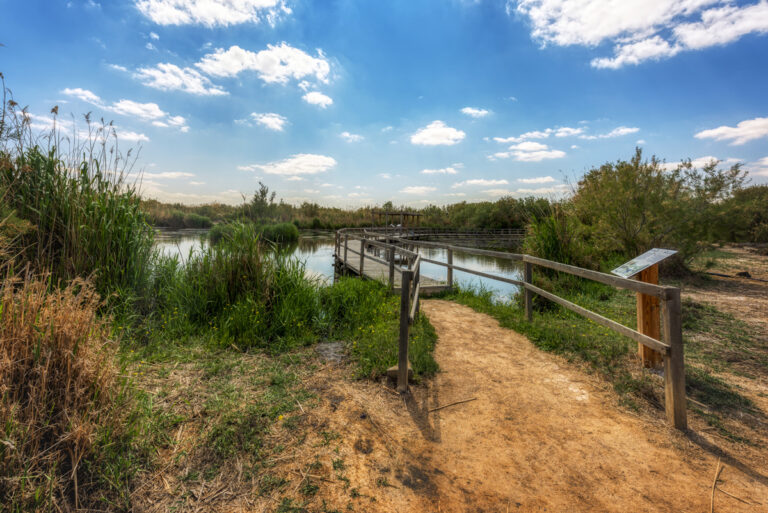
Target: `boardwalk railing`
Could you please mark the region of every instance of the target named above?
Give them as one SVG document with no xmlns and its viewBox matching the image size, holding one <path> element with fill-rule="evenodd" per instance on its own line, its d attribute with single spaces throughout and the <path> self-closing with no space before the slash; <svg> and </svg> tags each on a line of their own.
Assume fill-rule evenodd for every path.
<svg viewBox="0 0 768 513">
<path fill-rule="evenodd" d="M 359 254 L 358 276 L 365 277 L 365 259 L 389 265 L 389 286 L 394 289 L 396 272 L 400 273 L 401 312 L 398 369 L 398 391 L 407 392 L 409 327 L 418 313 L 421 276 L 421 263 L 425 262 L 445 267 L 447 271 L 447 283 L 441 288 L 451 288 L 453 284 L 453 271 L 459 271 L 519 286 L 523 289 L 526 319 L 530 322 L 533 316 L 532 300 L 534 293 L 616 332 L 662 353 L 664 361 L 665 410 L 668 422 L 678 429 L 687 429 L 684 357 L 682 334 L 680 288 L 656 285 L 551 261 L 527 255 L 462 247 L 438 242 L 431 242 L 385 233 L 380 230 L 347 229 L 336 232 L 336 262 L 350 270 L 348 256 L 350 252 Z M 657 340 L 560 297 L 533 284 L 533 272 L 535 267 L 545 268 L 620 288 L 659 298 L 662 303 L 662 315 L 663 325 L 662 340 Z M 523 264 L 523 280 L 517 280 L 452 264 L 454 252 L 500 258 Z M 420 247 L 446 250 L 446 262 L 428 258 L 418 253 Z M 385 259 L 366 254 L 366 249 L 384 251 Z M 360 252 L 349 249 L 349 240 L 359 241 Z"/>
</svg>

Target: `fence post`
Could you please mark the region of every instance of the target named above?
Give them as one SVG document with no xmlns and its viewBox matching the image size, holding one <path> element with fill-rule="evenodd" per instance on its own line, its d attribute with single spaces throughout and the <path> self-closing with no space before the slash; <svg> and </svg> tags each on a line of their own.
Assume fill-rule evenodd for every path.
<svg viewBox="0 0 768 513">
<path fill-rule="evenodd" d="M 348 258 L 348 235 L 346 232 L 344 235 L 344 267 L 346 268 L 348 265 L 347 256 Z M 346 270 L 345 268 L 345 272 L 346 274 Z"/>
<path fill-rule="evenodd" d="M 409 303 L 410 295 L 410 285 L 413 271 L 403 271 L 401 277 L 401 288 L 400 323 L 398 361 L 398 374 L 397 389 L 399 393 L 405 393 L 408 389 L 408 369 L 409 321 L 410 307 Z"/>
<path fill-rule="evenodd" d="M 678 429 L 683 430 L 687 429 L 687 405 L 685 385 L 684 353 L 682 335 L 680 288 L 668 289 L 668 294 L 663 302 L 664 314 L 664 342 L 671 346 L 669 353 L 664 356 L 665 402 L 665 409 L 668 422 Z"/>
<path fill-rule="evenodd" d="M 390 290 L 394 289 L 394 285 L 395 263 L 395 250 L 394 245 L 388 249 L 389 259 L 389 286 Z"/>
<path fill-rule="evenodd" d="M 529 289 L 525 288 L 524 293 L 525 309 L 526 319 L 529 323 L 532 321 L 532 297 L 533 293 Z M 532 284 L 532 264 L 529 262 L 524 262 L 524 284 Z"/>
<path fill-rule="evenodd" d="M 364 269 L 365 247 L 365 238 L 361 238 L 360 240 L 359 271 L 359 276 L 362 278 L 364 274 Z"/>
<path fill-rule="evenodd" d="M 453 287 L 453 267 L 452 269 L 453 261 L 453 253 L 452 249 L 448 248 L 447 251 L 447 265 L 448 263 L 447 272 L 447 284 L 450 289 L 454 288 Z"/>
</svg>

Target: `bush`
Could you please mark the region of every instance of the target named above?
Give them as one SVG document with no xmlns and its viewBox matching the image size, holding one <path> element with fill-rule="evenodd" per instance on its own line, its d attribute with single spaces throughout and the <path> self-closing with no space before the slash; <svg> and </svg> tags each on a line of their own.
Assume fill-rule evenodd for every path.
<svg viewBox="0 0 768 513">
<path fill-rule="evenodd" d="M 0 446 L 0 502 L 10 510 L 23 511 L 82 508 L 96 505 L 103 494 L 99 491 L 104 460 L 103 444 L 118 444 L 123 420 L 116 399 L 118 388 L 113 345 L 108 324 L 96 316 L 101 299 L 89 283 L 77 280 L 62 290 L 49 291 L 45 279 L 21 281 L 8 278 L 0 290 L 0 391 L 0 416 L 3 442 Z M 100 435 L 106 431 L 113 433 L 111 439 L 105 441 Z"/>
</svg>

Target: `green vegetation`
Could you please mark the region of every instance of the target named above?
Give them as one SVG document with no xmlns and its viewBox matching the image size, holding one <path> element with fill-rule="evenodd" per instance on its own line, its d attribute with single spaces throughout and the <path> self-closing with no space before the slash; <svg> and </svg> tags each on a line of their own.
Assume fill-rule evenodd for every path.
<svg viewBox="0 0 768 513">
<path fill-rule="evenodd" d="M 294 223 L 263 224 L 252 218 L 229 219 L 218 241 L 179 259 L 153 251 L 153 232 L 135 189 L 126 180 L 129 156 L 118 153 L 114 128 L 106 123 L 93 128 L 86 116 L 93 138 L 65 154 L 60 151 L 61 134 L 55 130 L 40 139 L 33 138 L 28 118 L 12 100 L 4 105 L 0 119 L 0 270 L 4 278 L 0 293 L 0 374 L 2 433 L 0 448 L 0 503 L 10 511 L 96 509 L 134 510 L 136 486 L 162 462 L 162 449 L 179 446 L 171 434 L 192 417 L 190 411 L 156 404 L 163 396 L 143 390 L 147 372 L 171 381 L 178 365 L 195 365 L 204 385 L 185 401 L 200 399 L 206 423 L 196 426 L 195 444 L 178 455 L 193 463 L 185 482 L 196 483 L 232 471 L 237 460 L 267 488 L 281 486 L 263 476 L 264 457 L 280 449 L 267 441 L 274 428 L 293 429 L 300 421 L 287 415 L 311 397 L 300 385 L 297 375 L 311 369 L 311 354 L 301 348 L 317 341 L 342 337 L 362 376 L 375 376 L 394 363 L 398 316 L 397 302 L 380 283 L 345 280 L 327 288 L 306 277 L 304 266 L 272 243 L 296 241 L 299 231 Z M 431 352 L 436 337 L 424 318 L 412 330 L 413 364 L 421 376 L 437 370 Z M 198 225 L 208 224 L 201 213 L 172 210 L 169 217 Z M 312 482 L 303 483 L 305 496 L 318 490 Z"/>
</svg>

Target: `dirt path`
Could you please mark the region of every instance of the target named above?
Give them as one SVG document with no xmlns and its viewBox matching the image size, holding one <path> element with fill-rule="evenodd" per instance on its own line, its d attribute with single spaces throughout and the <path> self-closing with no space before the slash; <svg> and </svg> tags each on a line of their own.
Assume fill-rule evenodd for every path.
<svg viewBox="0 0 768 513">
<path fill-rule="evenodd" d="M 331 452 L 345 461 L 346 475 L 364 501 L 354 510 L 371 511 L 457 512 L 536 511 L 613 511 L 706 512 L 710 510 L 710 493 L 717 457 L 692 441 L 703 439 L 695 433 L 685 437 L 659 421 L 650 421 L 619 410 L 614 396 L 602 382 L 556 356 L 539 351 L 525 337 L 500 327 L 494 319 L 452 302 L 431 300 L 423 302 L 423 310 L 437 330 L 439 340 L 435 354 L 442 371 L 426 386 L 414 388 L 414 394 L 406 403 L 379 384 L 333 380 L 330 386 L 321 372 L 318 377 L 320 396 L 328 401 L 314 413 L 319 427 L 340 433 L 340 442 Z M 768 504 L 768 462 L 760 468 L 734 459 L 723 459 L 726 464 L 719 487 L 751 503 L 747 505 L 718 492 L 714 511 L 766 511 Z M 337 507 L 348 504 L 348 489 L 328 484 L 317 498 Z M 476 400 L 428 414 L 428 409 L 469 398 Z"/>
</svg>

